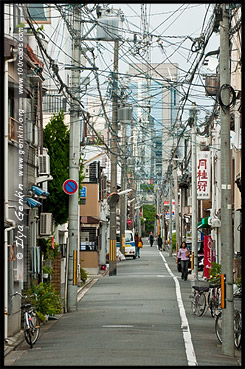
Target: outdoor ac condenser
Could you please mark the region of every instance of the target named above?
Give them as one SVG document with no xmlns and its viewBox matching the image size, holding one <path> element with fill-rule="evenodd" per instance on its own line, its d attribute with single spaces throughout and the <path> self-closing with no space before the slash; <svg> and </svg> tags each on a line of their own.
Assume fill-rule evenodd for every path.
<svg viewBox="0 0 245 369">
<path fill-rule="evenodd" d="M 53 214 L 51 213 L 41 213 L 40 216 L 40 236 L 48 236 L 52 235 L 52 230 L 53 218 Z"/>
</svg>

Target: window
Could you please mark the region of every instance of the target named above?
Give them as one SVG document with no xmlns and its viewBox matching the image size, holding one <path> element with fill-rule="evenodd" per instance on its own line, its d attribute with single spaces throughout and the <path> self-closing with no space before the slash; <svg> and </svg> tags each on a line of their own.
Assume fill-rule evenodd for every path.
<svg viewBox="0 0 245 369">
<path fill-rule="evenodd" d="M 13 4 L 13 15 L 14 25 L 14 29 L 15 29 L 17 25 L 21 23 L 21 11 L 19 5 Z"/>
<path fill-rule="evenodd" d="M 82 205 L 86 205 L 86 198 L 81 198 L 80 201 L 81 206 Z"/>
<path fill-rule="evenodd" d="M 65 113 L 67 110 L 66 101 L 67 103 L 66 98 L 65 98 L 61 95 L 49 94 L 45 94 L 47 95 L 43 96 L 43 112 L 46 113 L 53 113 L 58 112 L 62 109 L 63 109 Z"/>
<path fill-rule="evenodd" d="M 18 133 L 19 127 L 19 122 L 13 118 L 11 116 L 9 119 L 9 139 L 12 141 L 19 142 L 18 138 L 19 132 Z"/>
<path fill-rule="evenodd" d="M 29 9 L 30 16 L 34 23 L 43 23 L 41 24 L 49 23 L 50 25 L 51 21 L 51 10 L 50 5 L 45 4 L 41 3 L 33 3 L 28 5 Z"/>
</svg>

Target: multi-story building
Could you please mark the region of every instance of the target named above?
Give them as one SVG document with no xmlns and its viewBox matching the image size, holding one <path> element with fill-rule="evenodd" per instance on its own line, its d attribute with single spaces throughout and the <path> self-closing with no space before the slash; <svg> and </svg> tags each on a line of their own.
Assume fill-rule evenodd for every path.
<svg viewBox="0 0 245 369">
<path fill-rule="evenodd" d="M 14 334 L 19 331 L 21 322 L 20 306 L 21 300 L 17 297 L 11 297 L 12 292 L 28 289 L 33 281 L 41 282 L 41 250 L 39 237 L 40 210 L 45 199 L 49 194 L 42 186 L 43 179 L 50 179 L 48 167 L 48 159 L 44 157 L 45 149 L 42 142 L 42 112 L 41 105 L 42 101 L 43 63 L 34 52 L 29 42 L 31 35 L 26 28 L 26 24 L 22 15 L 21 6 L 14 4 L 7 4 L 4 9 L 5 15 L 4 34 L 4 74 L 5 78 L 4 97 L 5 101 L 4 130 L 4 147 L 5 151 L 4 160 L 4 173 L 5 181 L 4 188 L 5 256 L 5 271 L 4 275 L 5 287 L 4 305 L 5 309 L 5 338 Z"/>
<path fill-rule="evenodd" d="M 177 64 L 163 64 L 151 63 L 150 67 L 145 64 L 135 64 L 130 66 L 129 73 L 131 80 L 128 86 L 132 92 L 129 98 L 129 102 L 133 102 L 136 107 L 133 111 L 135 121 L 134 130 L 134 155 L 139 162 L 143 163 L 142 176 L 146 179 L 160 180 L 167 169 L 170 158 L 173 144 L 173 134 L 171 130 L 175 122 L 177 114 L 178 98 L 177 94 L 176 83 L 178 76 L 178 68 Z M 147 83 L 146 76 L 148 72 L 151 78 L 149 83 Z"/>
</svg>

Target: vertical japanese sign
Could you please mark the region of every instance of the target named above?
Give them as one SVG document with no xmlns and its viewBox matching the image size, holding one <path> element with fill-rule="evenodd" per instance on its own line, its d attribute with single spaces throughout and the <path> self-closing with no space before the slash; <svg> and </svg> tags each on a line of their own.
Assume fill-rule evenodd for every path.
<svg viewBox="0 0 245 369">
<path fill-rule="evenodd" d="M 211 181 L 210 174 L 210 152 L 208 151 L 201 151 L 197 152 L 197 199 L 209 199 L 210 197 L 210 179 Z"/>
</svg>

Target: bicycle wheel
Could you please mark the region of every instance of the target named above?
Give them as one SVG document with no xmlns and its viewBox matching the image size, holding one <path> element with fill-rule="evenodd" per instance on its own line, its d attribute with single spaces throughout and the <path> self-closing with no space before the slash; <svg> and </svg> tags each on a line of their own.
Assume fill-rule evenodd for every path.
<svg viewBox="0 0 245 369">
<path fill-rule="evenodd" d="M 239 312 L 240 311 L 235 311 L 234 316 L 234 343 L 236 348 L 240 348 L 241 344 L 241 337 L 242 325 L 241 316 Z"/>
<path fill-rule="evenodd" d="M 26 342 L 32 347 L 38 339 L 40 330 L 40 323 L 39 319 L 36 314 L 37 313 L 31 312 L 33 313 L 28 313 L 29 324 L 29 328 L 27 325 L 26 321 L 24 321 L 24 333 Z"/>
<path fill-rule="evenodd" d="M 29 327 L 27 325 L 26 321 L 24 321 L 24 336 L 27 343 L 29 345 L 32 347 L 32 343 L 30 331 Z"/>
<path fill-rule="evenodd" d="M 195 314 L 196 312 L 196 304 L 195 295 L 191 295 L 189 296 L 191 299 L 191 314 Z"/>
<path fill-rule="evenodd" d="M 196 300 L 196 315 L 198 316 L 202 316 L 205 310 L 206 306 L 206 300 L 205 296 L 203 292 L 198 292 L 200 293 L 195 296 Z"/>
<path fill-rule="evenodd" d="M 215 300 L 213 297 L 210 301 L 209 306 L 211 315 L 214 319 L 215 314 L 215 310 L 217 306 L 216 307 L 217 303 L 216 305 Z"/>
<path fill-rule="evenodd" d="M 218 339 L 221 344 L 222 342 L 222 311 L 221 311 L 220 311 L 217 316 L 216 314 L 215 323 L 215 332 Z"/>
<path fill-rule="evenodd" d="M 30 327 L 31 340 L 32 344 L 35 344 L 39 336 L 40 328 L 40 322 L 38 317 L 35 312 L 32 312 L 30 315 L 29 321 Z"/>
</svg>

